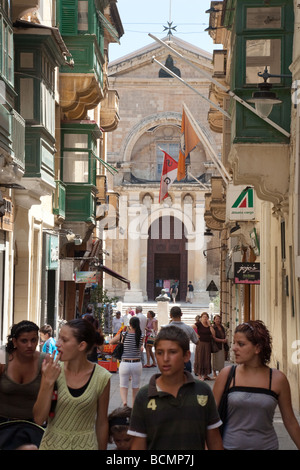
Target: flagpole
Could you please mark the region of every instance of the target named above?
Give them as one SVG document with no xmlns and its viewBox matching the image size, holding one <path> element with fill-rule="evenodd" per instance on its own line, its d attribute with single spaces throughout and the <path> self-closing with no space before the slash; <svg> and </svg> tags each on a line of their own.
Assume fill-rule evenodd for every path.
<svg viewBox="0 0 300 470">
<path fill-rule="evenodd" d="M 182 80 L 179 76 L 174 73 L 158 61 L 156 60 L 154 56 L 153 55 L 152 60 L 158 64 L 165 70 L 175 78 L 176 78 L 203 98 L 210 103 L 215 107 L 217 107 L 225 116 L 230 118 L 230 116 L 224 110 L 207 98 L 201 94 L 196 90 L 188 84 Z M 214 162 L 217 166 L 222 168 L 222 171 L 218 168 L 223 178 L 225 183 L 227 184 L 227 181 L 223 174 L 223 172 L 224 172 L 229 180 L 231 180 L 231 178 L 227 171 L 220 161 L 217 157 L 218 156 L 212 156 L 212 158 Z M 202 140 L 206 140 L 206 144 L 210 149 L 210 145 L 206 138 L 202 132 L 200 132 L 201 138 Z M 199 131 L 197 132 L 195 128 L 195 131 L 199 137 Z M 196 125 L 199 130 L 199 127 L 196 123 Z"/>
<path fill-rule="evenodd" d="M 212 106 L 216 108 L 224 115 L 229 119 L 231 119 L 231 117 L 226 111 L 211 100 L 205 96 L 201 94 L 201 93 L 186 82 L 172 71 L 162 64 L 153 56 L 152 58 L 152 62 L 155 62 L 163 69 L 169 74 L 178 80 L 186 86 L 191 89 L 196 93 L 202 98 L 210 103 L 211 105 Z"/>
<path fill-rule="evenodd" d="M 228 172 L 223 164 L 218 158 L 211 146 L 206 136 L 202 131 L 200 127 L 190 112 L 185 103 L 184 102 L 183 106 L 192 126 L 200 139 L 200 141 L 204 143 L 206 147 L 211 158 L 216 165 L 223 179 L 226 184 L 226 186 L 230 180 L 231 182 L 231 178 Z"/>
<path fill-rule="evenodd" d="M 187 169 L 188 174 L 203 187 L 203 189 L 207 190 L 211 189 L 205 185 L 200 181 L 188 170 Z"/>
<path fill-rule="evenodd" d="M 178 52 L 163 41 L 156 37 L 150 33 L 148 33 L 149 36 L 159 43 L 172 52 L 185 62 L 197 70 L 209 80 L 224 91 L 236 101 L 269 124 L 281 133 L 287 137 L 290 137 L 290 133 L 289 133 L 284 129 L 268 118 L 263 116 L 258 113 L 256 109 L 233 92 L 218 81 L 214 79 L 211 75 L 200 68 L 187 59 L 186 59 Z"/>
</svg>

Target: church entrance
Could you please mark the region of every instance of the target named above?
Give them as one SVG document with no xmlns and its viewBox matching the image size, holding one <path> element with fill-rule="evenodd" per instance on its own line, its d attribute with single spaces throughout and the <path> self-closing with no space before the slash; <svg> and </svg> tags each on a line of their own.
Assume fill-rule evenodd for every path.
<svg viewBox="0 0 300 470">
<path fill-rule="evenodd" d="M 160 293 L 163 287 L 168 293 L 172 284 L 176 283 L 178 286 L 178 294 L 176 300 L 185 301 L 186 297 L 187 281 L 187 261 L 186 240 L 184 232 L 184 225 L 179 219 L 172 217 L 165 216 L 154 221 L 149 229 L 148 235 L 147 278 L 147 290 L 148 300 L 154 300 Z"/>
</svg>

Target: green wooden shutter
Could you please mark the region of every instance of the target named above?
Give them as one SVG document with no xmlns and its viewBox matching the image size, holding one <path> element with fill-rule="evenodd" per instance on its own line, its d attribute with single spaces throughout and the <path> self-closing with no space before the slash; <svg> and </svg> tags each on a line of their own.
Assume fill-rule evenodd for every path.
<svg viewBox="0 0 300 470">
<path fill-rule="evenodd" d="M 59 10 L 60 14 L 59 22 L 59 26 L 61 34 L 67 36 L 78 35 L 78 0 L 60 0 L 60 6 Z"/>
</svg>

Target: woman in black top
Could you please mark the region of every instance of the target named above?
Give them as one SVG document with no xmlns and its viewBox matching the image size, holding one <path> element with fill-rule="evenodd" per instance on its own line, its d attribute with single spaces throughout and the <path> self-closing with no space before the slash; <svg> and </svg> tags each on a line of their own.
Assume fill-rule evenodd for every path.
<svg viewBox="0 0 300 470">
<path fill-rule="evenodd" d="M 200 317 L 200 321 L 196 322 L 197 331 L 200 341 L 196 344 L 194 369 L 195 375 L 199 375 L 201 380 L 211 380 L 209 376 L 212 372 L 211 367 L 211 350 L 212 328 L 209 319 L 208 313 L 203 312 Z"/>
</svg>

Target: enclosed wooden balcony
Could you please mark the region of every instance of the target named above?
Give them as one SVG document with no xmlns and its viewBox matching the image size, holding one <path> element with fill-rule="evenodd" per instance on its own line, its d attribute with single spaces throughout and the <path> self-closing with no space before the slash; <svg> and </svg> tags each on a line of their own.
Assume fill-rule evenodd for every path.
<svg viewBox="0 0 300 470">
<path fill-rule="evenodd" d="M 107 94 L 105 98 L 101 104 L 100 125 L 102 129 L 106 132 L 110 132 L 116 129 L 118 125 L 120 120 L 119 111 L 119 96 L 116 90 L 108 90 Z"/>
</svg>

